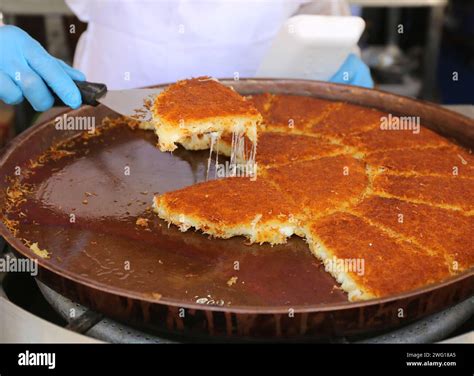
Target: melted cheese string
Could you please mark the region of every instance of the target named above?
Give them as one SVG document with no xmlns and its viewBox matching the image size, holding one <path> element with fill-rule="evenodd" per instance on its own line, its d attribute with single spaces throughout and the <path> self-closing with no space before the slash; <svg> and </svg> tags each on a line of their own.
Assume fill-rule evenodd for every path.
<svg viewBox="0 0 474 376">
<path fill-rule="evenodd" d="M 207 182 L 209 178 L 209 174 L 213 151 L 216 144 L 220 138 L 220 133 L 218 132 L 211 132 L 210 135 L 211 139 L 210 144 L 210 149 L 207 166 L 206 176 L 206 180 Z M 216 173 L 217 171 L 217 161 L 218 151 L 216 148 Z"/>
<path fill-rule="evenodd" d="M 241 174 L 240 168 L 244 171 L 247 169 L 253 173 L 257 170 L 255 168 L 256 150 L 256 143 L 252 143 L 252 146 L 249 151 L 245 146 L 245 134 L 242 132 L 232 132 L 231 137 L 231 151 L 229 168 L 230 166 L 229 176 L 237 176 L 237 173 Z M 207 182 L 209 179 L 209 175 L 212 159 L 212 155 L 215 149 L 216 158 L 215 161 L 215 176 L 217 179 L 218 165 L 218 150 L 219 152 L 218 144 L 221 136 L 221 132 L 209 132 L 210 139 L 209 154 L 207 163 L 206 180 Z"/>
</svg>

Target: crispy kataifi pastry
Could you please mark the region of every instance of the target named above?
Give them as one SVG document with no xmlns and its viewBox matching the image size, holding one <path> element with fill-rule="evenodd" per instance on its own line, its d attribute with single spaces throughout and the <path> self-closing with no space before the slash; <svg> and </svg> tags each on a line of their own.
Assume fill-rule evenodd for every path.
<svg viewBox="0 0 474 376">
<path fill-rule="evenodd" d="M 316 257 L 323 261 L 326 269 L 341 284 L 341 288 L 347 292 L 351 301 L 368 299 L 398 294 L 434 283 L 450 276 L 449 268 L 444 258 L 436 254 L 431 254 L 425 250 L 401 239 L 393 237 L 359 218 L 347 213 L 336 213 L 330 216 L 308 223 L 304 231 L 311 250 Z"/>
<path fill-rule="evenodd" d="M 377 127 L 370 130 L 351 134 L 344 138 L 344 144 L 355 147 L 363 153 L 368 153 L 381 150 L 398 149 L 406 149 L 449 146 L 453 144 L 427 128 L 421 126 L 418 134 L 408 130 L 388 130 Z"/>
<path fill-rule="evenodd" d="M 282 193 L 269 181 L 259 176 L 256 180 L 240 177 L 233 177 L 201 183 L 179 190 L 155 196 L 154 201 L 154 211 L 163 219 L 179 227 L 181 231 L 185 231 L 192 227 L 206 234 L 221 238 L 228 238 L 241 235 L 247 237 L 251 242 L 277 244 L 285 242 L 295 231 L 298 208 L 289 197 Z"/>
<path fill-rule="evenodd" d="M 292 163 L 285 165 L 270 168 L 264 171 L 265 177 L 274 181 L 280 189 L 293 198 L 301 207 L 307 216 L 311 217 L 320 216 L 332 211 L 348 207 L 358 201 L 367 189 L 368 181 L 364 162 L 349 156 L 342 155 Z"/>
<path fill-rule="evenodd" d="M 474 180 L 453 176 L 449 177 L 431 176 L 404 176 L 388 174 L 381 174 L 374 177 L 373 190 L 376 194 L 381 196 L 398 198 L 417 203 L 425 203 L 448 209 L 459 210 L 470 212 L 474 212 Z"/>
<path fill-rule="evenodd" d="M 365 200 L 357 206 L 353 210 L 371 222 L 389 230 L 404 239 L 426 248 L 432 252 L 444 257 L 450 265 L 452 272 L 458 272 L 467 269 L 474 264 L 474 216 L 467 216 L 462 211 L 444 209 L 423 204 L 417 204 L 396 199 L 373 196 Z"/>
<path fill-rule="evenodd" d="M 383 116 L 388 115 L 377 110 L 351 104 L 339 102 L 338 105 L 333 107 L 322 117 L 313 122 L 311 128 L 311 132 L 319 135 L 340 138 L 350 134 L 366 130 L 379 128 L 382 115 Z"/>
<path fill-rule="evenodd" d="M 294 162 L 320 158 L 348 153 L 351 151 L 350 148 L 331 143 L 327 140 L 315 137 L 293 134 L 287 134 L 275 132 L 264 132 L 259 135 L 259 140 L 257 156 L 257 162 L 263 165 L 273 165 L 286 164 Z"/>
<path fill-rule="evenodd" d="M 257 180 L 236 177 L 203 183 L 154 197 L 154 207 L 159 216 L 185 231 L 191 227 L 220 238 L 243 235 L 252 242 L 276 244 L 283 243 L 294 234 L 305 237 L 313 253 L 324 262 L 334 260 L 364 260 L 364 274 L 349 270 L 327 269 L 337 280 L 353 301 L 393 295 L 441 281 L 474 266 L 473 248 L 468 246 L 474 242 L 474 197 L 473 160 L 471 153 L 422 126 L 419 134 L 408 130 L 381 130 L 382 118 L 389 114 L 360 106 L 308 97 L 274 94 L 258 94 L 246 97 L 262 115 L 264 120 L 258 125 Z M 210 148 L 210 135 L 195 135 L 181 142 L 186 148 Z M 213 148 L 221 154 L 231 156 L 232 134 L 224 132 Z M 243 157 L 255 151 L 246 137 Z"/>
<path fill-rule="evenodd" d="M 434 148 L 412 149 L 408 151 L 392 150 L 382 150 L 369 154 L 365 157 L 365 161 L 371 165 L 379 167 L 380 169 L 387 170 L 393 173 L 410 174 L 435 175 L 450 177 L 456 176 L 474 178 L 474 156 L 462 148 L 454 146 Z"/>
<path fill-rule="evenodd" d="M 260 167 L 265 167 L 290 163 L 297 161 L 303 161 L 311 159 L 316 159 L 325 157 L 351 153 L 353 150 L 347 147 L 331 143 L 330 141 L 316 137 L 293 134 L 289 134 L 278 132 L 272 132 L 266 131 L 259 133 L 258 139 L 258 146 L 257 150 L 256 161 Z M 218 143 L 216 147 L 220 154 L 230 156 L 231 150 L 231 142 L 228 137 L 223 137 Z M 251 144 L 246 142 L 246 156 L 251 152 Z"/>
<path fill-rule="evenodd" d="M 269 93 L 262 93 L 258 94 L 255 94 L 246 96 L 246 99 L 251 102 L 260 113 L 262 115 L 263 119 L 263 123 L 264 125 L 267 121 L 268 116 L 271 105 L 274 98 L 274 95 Z"/>
<path fill-rule="evenodd" d="M 273 96 L 267 92 L 262 94 L 258 94 L 246 96 L 246 100 L 252 103 L 262 116 L 262 121 L 257 124 L 257 139 L 264 132 L 267 113 Z M 210 148 L 212 139 L 211 134 L 194 134 L 180 141 L 180 143 L 186 150 L 205 150 Z M 215 144 L 213 145 L 218 153 L 229 157 L 231 156 L 232 142 L 232 134 L 226 132 L 221 134 L 219 139 L 215 140 Z M 244 135 L 244 144 L 246 151 L 246 157 L 252 152 L 253 146 L 252 142 Z M 242 155 L 236 157 L 242 157 Z"/>
<path fill-rule="evenodd" d="M 171 151 L 177 148 L 176 143 L 183 141 L 190 143 L 194 136 L 205 134 L 216 134 L 216 138 L 222 134 L 239 134 L 244 135 L 253 143 L 257 143 L 257 126 L 263 119 L 253 104 L 230 88 L 209 77 L 200 77 L 181 81 L 171 85 L 157 96 L 152 108 L 153 120 L 155 131 L 159 139 L 159 146 L 161 151 Z M 190 145 L 191 150 L 200 148 Z"/>
<path fill-rule="evenodd" d="M 279 94 L 275 94 L 272 101 L 269 110 L 265 113 L 265 117 L 264 121 L 266 130 L 289 133 L 305 133 L 310 129 L 311 125 L 318 121 L 339 105 L 339 103 L 322 99 L 315 98 L 307 96 L 300 96 Z"/>
</svg>

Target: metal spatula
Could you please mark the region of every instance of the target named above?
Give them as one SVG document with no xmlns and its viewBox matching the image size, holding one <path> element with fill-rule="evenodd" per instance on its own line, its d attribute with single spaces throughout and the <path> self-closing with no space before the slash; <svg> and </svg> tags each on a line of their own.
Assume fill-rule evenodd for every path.
<svg viewBox="0 0 474 376">
<path fill-rule="evenodd" d="M 146 104 L 162 91 L 162 89 L 141 89 L 119 90 L 108 90 L 106 85 L 101 83 L 95 83 L 84 81 L 74 81 L 81 92 L 83 104 L 95 106 L 101 103 L 119 114 L 143 121 L 147 121 L 151 120 L 151 113 L 149 108 Z"/>
</svg>

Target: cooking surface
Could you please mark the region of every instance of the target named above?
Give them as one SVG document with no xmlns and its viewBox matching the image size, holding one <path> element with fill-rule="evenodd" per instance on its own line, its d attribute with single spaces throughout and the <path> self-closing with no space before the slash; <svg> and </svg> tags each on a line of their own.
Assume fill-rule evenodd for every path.
<svg viewBox="0 0 474 376">
<path fill-rule="evenodd" d="M 190 185 L 205 179 L 208 152 L 189 152 L 181 148 L 172 154 L 160 152 L 155 146 L 156 136 L 151 132 L 132 130 L 127 125 L 119 125 L 94 138 L 80 139 L 71 148 L 75 151 L 74 155 L 48 161 L 24 182 L 35 186 L 32 196 L 20 209 L 27 216 L 21 217 L 18 236 L 37 243 L 40 248 L 52 253 L 47 263 L 102 284 L 123 289 L 130 294 L 149 294 L 156 299 L 160 297 L 207 304 L 225 305 L 296 306 L 323 303 L 347 302 L 347 295 L 336 287 L 336 282 L 324 269 L 320 262 L 311 255 L 306 243 L 298 238 L 291 239 L 286 245 L 272 246 L 247 245 L 245 239 L 240 237 L 227 240 L 212 239 L 192 231 L 184 233 L 160 220 L 149 209 L 153 195 Z M 148 228 L 135 224 L 138 217 L 150 219 Z M 70 222 L 71 214 L 75 214 L 75 223 Z"/>
</svg>

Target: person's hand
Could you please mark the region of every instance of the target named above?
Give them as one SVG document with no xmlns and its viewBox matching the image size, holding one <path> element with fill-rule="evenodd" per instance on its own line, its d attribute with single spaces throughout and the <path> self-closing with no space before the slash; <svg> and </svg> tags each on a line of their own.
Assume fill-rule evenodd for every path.
<svg viewBox="0 0 474 376">
<path fill-rule="evenodd" d="M 25 97 L 36 111 L 44 111 L 52 107 L 54 101 L 51 90 L 67 105 L 73 108 L 78 108 L 82 101 L 81 95 L 73 80 L 81 81 L 85 80 L 85 76 L 79 71 L 72 68 L 62 61 L 53 57 L 35 40 L 22 30 L 14 26 L 0 26 L 0 99 L 9 104 L 19 104 Z"/>
<path fill-rule="evenodd" d="M 334 74 L 330 80 L 330 82 L 345 84 L 364 87 L 369 88 L 373 88 L 374 84 L 370 74 L 370 70 L 366 64 L 358 57 L 354 54 L 351 53 L 342 65 L 338 71 Z"/>
</svg>

